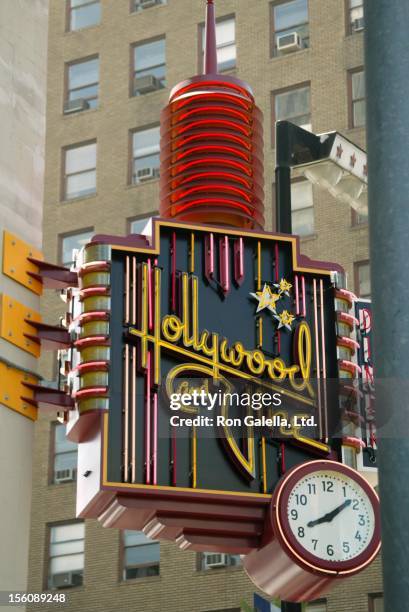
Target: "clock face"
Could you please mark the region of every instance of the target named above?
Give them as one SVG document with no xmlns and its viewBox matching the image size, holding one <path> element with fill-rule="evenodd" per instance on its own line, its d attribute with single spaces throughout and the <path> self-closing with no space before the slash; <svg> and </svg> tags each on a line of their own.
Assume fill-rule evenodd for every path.
<svg viewBox="0 0 409 612">
<path fill-rule="evenodd" d="M 371 542 L 375 531 L 375 516 L 372 502 L 365 490 L 355 479 L 339 471 L 327 469 L 310 472 L 299 479 L 289 493 L 286 511 L 289 527 L 299 547 L 321 560 L 328 562 L 346 562 L 359 556 L 365 551 Z"/>
</svg>

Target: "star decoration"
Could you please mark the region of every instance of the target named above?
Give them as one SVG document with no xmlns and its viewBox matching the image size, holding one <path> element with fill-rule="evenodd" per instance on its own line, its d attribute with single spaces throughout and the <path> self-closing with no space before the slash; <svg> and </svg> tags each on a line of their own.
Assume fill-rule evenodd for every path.
<svg viewBox="0 0 409 612">
<path fill-rule="evenodd" d="M 295 316 L 285 309 L 282 313 L 274 315 L 275 317 L 279 322 L 278 330 L 282 327 L 286 327 L 287 329 L 291 331 L 291 326 L 295 318 Z"/>
<path fill-rule="evenodd" d="M 353 169 L 355 165 L 357 160 L 355 153 L 350 157 L 350 165 Z"/>
<path fill-rule="evenodd" d="M 282 278 L 280 282 L 281 283 L 273 285 L 278 288 L 279 288 L 280 292 L 288 296 L 290 295 L 289 292 L 292 287 L 292 286 L 289 282 Z"/>
<path fill-rule="evenodd" d="M 264 290 L 249 294 L 256 299 L 257 299 L 259 303 L 257 309 L 257 313 L 265 309 L 266 308 L 270 310 L 271 312 L 276 313 L 276 303 L 280 298 L 280 294 L 273 293 L 268 285 L 265 283 L 263 289 Z"/>
<path fill-rule="evenodd" d="M 363 172 L 364 176 L 367 176 L 368 174 L 368 168 L 366 163 L 363 167 Z"/>
<path fill-rule="evenodd" d="M 279 322 L 278 329 L 284 327 L 290 331 L 291 331 L 291 326 L 296 317 L 289 310 L 283 310 L 281 313 L 277 312 L 278 303 L 286 296 L 290 297 L 290 291 L 292 288 L 292 284 L 282 277 L 281 280 L 273 285 L 274 289 L 273 290 L 269 284 L 265 283 L 263 289 L 249 294 L 258 301 L 257 313 L 265 309 L 271 310 L 273 317 Z"/>
<path fill-rule="evenodd" d="M 343 151 L 342 145 L 341 144 L 337 146 L 336 155 L 337 158 L 340 159 L 342 157 Z"/>
</svg>

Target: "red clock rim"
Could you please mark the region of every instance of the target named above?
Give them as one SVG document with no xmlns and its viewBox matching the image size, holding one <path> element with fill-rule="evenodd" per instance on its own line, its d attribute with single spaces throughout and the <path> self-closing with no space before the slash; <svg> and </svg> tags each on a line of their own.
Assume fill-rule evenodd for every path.
<svg viewBox="0 0 409 612">
<path fill-rule="evenodd" d="M 286 553 L 299 565 L 310 572 L 322 574 L 326 576 L 351 575 L 360 571 L 369 565 L 379 552 L 381 543 L 379 498 L 373 488 L 356 470 L 338 462 L 327 460 L 315 460 L 296 466 L 284 475 L 276 488 L 271 505 L 271 517 L 274 533 Z M 314 472 L 323 470 L 337 471 L 353 479 L 362 487 L 372 503 L 375 521 L 374 532 L 370 542 L 364 551 L 352 559 L 345 561 L 326 561 L 310 553 L 300 545 L 292 533 L 286 511 L 289 497 L 294 485 L 303 477 Z"/>
</svg>

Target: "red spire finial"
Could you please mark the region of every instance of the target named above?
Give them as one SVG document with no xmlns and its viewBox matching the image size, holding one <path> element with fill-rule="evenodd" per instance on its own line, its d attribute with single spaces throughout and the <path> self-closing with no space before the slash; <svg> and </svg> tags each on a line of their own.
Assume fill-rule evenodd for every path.
<svg viewBox="0 0 409 612">
<path fill-rule="evenodd" d="M 204 74 L 217 74 L 217 58 L 216 35 L 216 26 L 215 13 L 214 0 L 207 0 L 206 15 L 205 45 L 204 62 Z"/>
</svg>

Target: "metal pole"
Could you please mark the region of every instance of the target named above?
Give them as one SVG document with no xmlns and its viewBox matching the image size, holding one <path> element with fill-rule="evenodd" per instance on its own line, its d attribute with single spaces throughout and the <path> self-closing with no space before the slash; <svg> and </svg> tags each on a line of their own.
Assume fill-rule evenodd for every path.
<svg viewBox="0 0 409 612">
<path fill-rule="evenodd" d="M 291 234 L 292 230 L 291 201 L 291 169 L 289 164 L 290 156 L 290 151 L 289 124 L 284 122 L 276 124 L 276 157 L 275 180 L 276 208 L 276 231 Z M 302 612 L 302 605 L 288 602 L 281 602 L 281 612 Z"/>
<path fill-rule="evenodd" d="M 292 230 L 291 199 L 291 179 L 290 156 L 290 128 L 288 122 L 278 122 L 276 125 L 276 157 L 275 180 L 276 227 L 276 231 L 279 232 L 291 234 Z"/>
<path fill-rule="evenodd" d="M 381 424 L 388 421 L 393 430 L 387 437 L 379 431 L 379 471 L 382 523 L 382 548 L 385 608 L 389 612 L 399 612 L 407 607 L 409 599 L 409 576 L 406 569 L 409 561 L 409 441 L 408 435 L 409 407 L 404 391 L 409 381 L 409 263 L 408 250 L 409 228 L 409 164 L 408 159 L 409 131 L 409 49 L 407 28 L 409 21 L 409 1 L 365 0 L 365 55 L 367 91 L 367 136 L 369 183 L 369 219 L 371 274 L 374 323 L 374 359 L 376 371 L 377 421 Z"/>
</svg>

